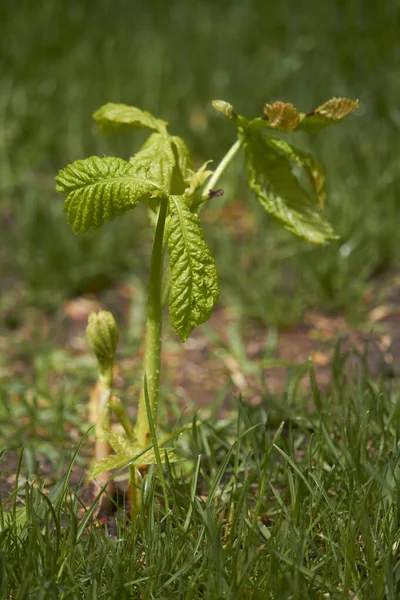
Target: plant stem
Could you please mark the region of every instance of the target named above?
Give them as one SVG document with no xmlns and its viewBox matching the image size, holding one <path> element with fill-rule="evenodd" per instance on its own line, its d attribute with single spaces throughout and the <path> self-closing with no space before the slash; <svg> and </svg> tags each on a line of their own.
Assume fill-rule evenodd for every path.
<svg viewBox="0 0 400 600">
<path fill-rule="evenodd" d="M 128 499 L 132 517 L 136 517 L 139 513 L 141 504 L 141 492 L 137 485 L 139 481 L 139 474 L 138 476 L 136 465 L 129 465 Z M 119 397 L 112 395 L 109 402 L 111 409 L 117 417 L 124 429 L 131 443 L 134 442 L 135 436 L 130 420 L 124 407 Z"/>
<path fill-rule="evenodd" d="M 221 161 L 208 182 L 207 182 L 204 190 L 199 199 L 192 204 L 192 208 L 196 208 L 200 206 L 209 199 L 209 192 L 215 188 L 221 177 L 233 159 L 239 151 L 243 143 L 243 138 L 241 137 L 236 140 L 236 141 L 231 147 Z"/>
<path fill-rule="evenodd" d="M 110 396 L 109 404 L 111 409 L 114 413 L 118 419 L 129 439 L 132 443 L 134 440 L 134 433 L 131 422 L 125 409 L 119 397 L 115 395 Z"/>
<path fill-rule="evenodd" d="M 147 387 L 153 420 L 156 422 L 160 374 L 162 321 L 162 277 L 164 252 L 163 241 L 167 209 L 167 200 L 162 200 L 160 206 L 152 251 L 148 296 L 144 363 L 143 368 L 143 378 L 139 401 L 138 414 L 135 431 L 137 441 L 140 447 L 146 448 L 150 441 L 150 429 L 147 415 L 144 388 L 144 377 L 147 377 Z"/>
<path fill-rule="evenodd" d="M 106 372 L 100 374 L 96 388 L 97 396 L 97 415 L 95 427 L 95 435 L 96 439 L 95 446 L 95 461 L 98 462 L 110 455 L 110 445 L 106 437 L 106 432 L 111 430 L 111 413 L 109 401 L 110 397 L 110 390 L 112 382 L 112 365 Z M 102 496 L 100 503 L 103 510 L 109 512 L 111 508 L 111 499 L 115 492 L 115 484 L 111 477 L 111 471 L 103 473 L 96 478 L 97 484 L 101 487 L 108 483 L 105 492 Z"/>
</svg>

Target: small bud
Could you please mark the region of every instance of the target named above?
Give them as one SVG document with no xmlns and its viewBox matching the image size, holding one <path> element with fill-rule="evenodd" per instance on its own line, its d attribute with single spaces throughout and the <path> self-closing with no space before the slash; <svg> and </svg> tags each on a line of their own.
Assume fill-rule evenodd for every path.
<svg viewBox="0 0 400 600">
<path fill-rule="evenodd" d="M 107 311 L 101 311 L 97 313 L 92 312 L 89 316 L 86 330 L 87 340 L 99 363 L 101 374 L 112 368 L 119 336 L 118 327 L 112 314 Z"/>
<path fill-rule="evenodd" d="M 229 103 L 225 101 L 221 100 L 213 100 L 212 102 L 212 106 L 217 110 L 223 114 L 227 119 L 233 120 L 237 118 L 237 115 L 234 110 L 232 105 Z"/>
</svg>

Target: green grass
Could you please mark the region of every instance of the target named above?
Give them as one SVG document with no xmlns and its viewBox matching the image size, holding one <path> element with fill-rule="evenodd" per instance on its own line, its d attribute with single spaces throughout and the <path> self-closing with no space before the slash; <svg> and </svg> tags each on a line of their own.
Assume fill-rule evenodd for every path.
<svg viewBox="0 0 400 600">
<path fill-rule="evenodd" d="M 67 226 L 52 183 L 56 171 L 70 161 L 95 153 L 130 156 L 140 141 L 133 135 L 107 139 L 97 137 L 90 114 L 106 101 L 128 102 L 150 110 L 170 122 L 170 129 L 186 139 L 199 164 L 212 157 L 218 162 L 233 141 L 233 131 L 209 106 L 212 98 L 225 98 L 248 116 L 259 114 L 264 103 L 279 98 L 293 103 L 307 111 L 334 94 L 360 99 L 361 109 L 342 126 L 314 138 L 295 138 L 315 151 L 327 170 L 329 198 L 328 216 L 343 239 L 324 248 L 310 247 L 277 230 L 269 217 L 261 213 L 242 181 L 241 163 L 236 163 L 223 182 L 225 197 L 214 202 L 215 209 L 234 198 L 257 212 L 257 227 L 238 241 L 215 224 L 207 229 L 207 239 L 215 251 L 222 284 L 221 302 L 237 304 L 241 312 L 275 324 L 298 320 L 308 306 L 322 305 L 328 310 L 345 309 L 351 318 L 358 320 L 363 310 L 363 296 L 372 276 L 399 264 L 397 189 L 399 183 L 398 52 L 395 2 L 325 2 L 312 7 L 305 0 L 295 4 L 196 0 L 189 5 L 182 0 L 138 2 L 100 0 L 95 4 L 65 0 L 29 2 L 24 0 L 17 6 L 6 0 L 0 9 L 2 76 L 0 96 L 0 188 L 1 216 L 6 231 L 0 260 L 3 270 L 25 281 L 27 292 L 33 300 L 55 305 L 66 296 L 106 286 L 135 270 L 144 279 L 149 264 L 143 259 L 142 216 L 133 214 L 130 223 L 119 222 L 78 242 Z M 238 265 L 251 265 L 237 282 Z"/>
<path fill-rule="evenodd" d="M 238 412 L 222 421 L 212 417 L 193 429 L 177 444 L 184 461 L 167 467 L 163 476 L 169 507 L 167 511 L 158 470 L 151 467 L 143 493 L 143 512 L 133 532 L 122 504 L 104 526 L 95 520 L 95 504 L 86 506 L 82 499 L 82 484 L 70 485 L 71 472 L 83 449 L 76 449 L 63 476 L 56 480 L 29 473 L 27 457 L 21 453 L 14 489 L 1 503 L 0 597 L 33 598 L 204 598 L 212 600 L 225 598 L 318 599 L 326 598 L 397 599 L 400 591 L 399 550 L 399 422 L 400 400 L 398 387 L 389 380 L 373 381 L 363 357 L 353 354 L 344 355 L 337 350 L 332 367 L 332 385 L 322 391 L 313 383 L 311 397 L 298 394 L 295 378 L 287 381 L 284 404 L 281 399 L 265 395 L 263 407 L 251 408 L 238 402 Z M 53 427 L 61 425 L 63 417 L 53 414 Z M 62 448 L 61 440 L 54 439 L 54 448 Z M 83 440 L 83 447 L 87 453 L 88 442 Z"/>
</svg>

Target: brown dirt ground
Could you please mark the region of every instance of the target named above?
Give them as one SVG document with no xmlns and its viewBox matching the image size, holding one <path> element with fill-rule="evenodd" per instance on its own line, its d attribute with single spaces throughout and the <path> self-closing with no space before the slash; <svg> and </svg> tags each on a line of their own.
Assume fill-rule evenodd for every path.
<svg viewBox="0 0 400 600">
<path fill-rule="evenodd" d="M 329 383 L 331 359 L 336 342 L 342 339 L 342 349 L 355 348 L 362 353 L 368 345 L 368 359 L 373 373 L 396 376 L 396 365 L 400 357 L 400 273 L 394 273 L 390 277 L 387 294 L 369 312 L 362 327 L 351 327 L 342 316 L 327 315 L 317 310 L 309 311 L 299 326 L 277 332 L 276 346 L 267 357 L 275 361 L 263 366 L 262 361 L 266 351 L 266 328 L 255 322 L 241 323 L 244 359 L 239 359 L 230 345 L 228 331 L 239 319 L 231 310 L 221 307 L 215 309 L 207 328 L 196 329 L 184 346 L 167 330 L 163 356 L 164 388 L 169 399 L 179 399 L 182 408 L 211 407 L 219 391 L 224 388 L 226 410 L 232 405 L 232 400 L 241 395 L 244 400 L 253 404 L 262 403 L 265 392 L 278 393 L 283 389 L 288 365 L 299 366 L 311 357 L 319 384 L 324 386 Z M 121 283 L 103 303 L 89 296 L 76 298 L 65 303 L 58 318 L 59 326 L 54 344 L 63 348 L 73 357 L 87 354 L 85 331 L 88 313 L 104 308 L 115 310 L 123 321 L 135 296 L 136 291 Z M 0 330 L 0 354 L 8 353 L 8 368 L 11 363 L 15 374 L 34 384 L 34 374 L 20 349 L 32 342 L 32 337 L 46 339 L 51 329 L 48 318 L 31 308 L 26 310 L 23 320 L 9 331 Z M 3 497 L 12 489 L 17 461 L 17 452 L 8 452 L 1 466 L 0 491 Z M 141 351 L 134 359 L 124 358 L 116 370 L 115 386 L 126 393 L 127 373 L 140 372 L 141 356 Z M 43 459 L 43 475 L 50 474 L 51 465 Z M 78 468 L 73 478 L 76 483 L 82 471 Z M 6 338 L 11 335 L 14 341 L 11 350 Z M 308 379 L 304 377 L 303 388 L 307 387 Z"/>
</svg>

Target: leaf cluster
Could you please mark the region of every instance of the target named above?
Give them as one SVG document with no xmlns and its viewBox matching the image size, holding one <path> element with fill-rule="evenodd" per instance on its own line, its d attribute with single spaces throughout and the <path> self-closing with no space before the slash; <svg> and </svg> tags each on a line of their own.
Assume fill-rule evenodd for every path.
<svg viewBox="0 0 400 600">
<path fill-rule="evenodd" d="M 113 469 L 120 469 L 137 463 L 141 465 L 150 465 L 156 463 L 155 453 L 153 448 L 144 450 L 138 443 L 132 442 L 123 435 L 109 431 L 105 434 L 107 439 L 115 453 L 108 456 L 100 460 L 94 464 L 89 476 L 90 479 L 94 479 L 101 474 Z M 163 448 L 162 451 L 168 455 L 168 459 L 170 463 L 179 460 L 177 456 L 171 448 Z"/>
<path fill-rule="evenodd" d="M 57 179 L 57 191 L 68 194 L 63 207 L 74 233 L 80 234 L 124 214 L 141 202 L 148 206 L 150 217 L 154 220 L 161 202 L 167 203 L 168 214 L 164 236 L 164 246 L 169 250 L 169 266 L 171 271 L 169 301 L 171 321 L 182 342 L 186 340 L 194 327 L 208 320 L 219 295 L 217 268 L 203 235 L 198 215 L 198 207 L 211 196 L 207 192 L 199 198 L 198 191 L 212 173 L 204 165 L 195 173 L 190 152 L 182 138 L 169 134 L 167 123 L 140 109 L 120 104 L 108 103 L 93 114 L 101 133 L 107 133 L 122 129 L 150 129 L 152 132 L 140 150 L 128 161 L 113 157 L 92 157 L 74 162 L 59 172 Z M 337 237 L 331 226 L 320 213 L 326 201 L 325 178 L 321 167 L 312 155 L 277 137 L 264 135 L 266 131 L 304 131 L 313 133 L 340 122 L 344 117 L 357 108 L 358 103 L 344 98 L 334 98 L 307 114 L 298 112 L 293 105 L 280 102 L 265 105 L 263 117 L 250 120 L 237 114 L 229 103 L 219 100 L 213 102 L 214 107 L 236 126 L 239 144 L 243 150 L 249 185 L 265 210 L 293 234 L 307 241 L 320 244 Z M 293 167 L 301 167 L 309 178 L 311 191 L 304 186 Z"/>
<path fill-rule="evenodd" d="M 349 114 L 358 108 L 358 102 L 343 98 L 333 98 L 309 113 L 301 113 L 290 103 L 286 104 L 280 101 L 265 105 L 263 116 L 250 120 L 236 113 L 231 104 L 221 100 L 212 101 L 214 108 L 223 114 L 226 119 L 236 126 L 239 138 L 243 143 L 249 186 L 255 193 L 261 205 L 289 231 L 300 238 L 312 243 L 323 243 L 337 237 L 329 223 L 322 217 L 321 212 L 326 200 L 325 179 L 322 168 L 312 155 L 277 137 L 264 135 L 266 131 L 278 131 L 286 133 L 297 131 L 316 133 L 323 129 L 339 123 Z M 294 165 L 303 168 L 311 185 L 311 193 L 302 185 L 300 179 L 293 170 Z"/>
<path fill-rule="evenodd" d="M 94 119 L 103 133 L 123 128 L 133 129 L 148 128 L 153 131 L 140 150 L 128 161 L 112 157 L 99 158 L 93 157 L 77 161 L 60 171 L 57 177 L 57 190 L 68 194 L 64 206 L 68 221 L 75 233 L 80 234 L 103 225 L 105 219 L 111 220 L 134 208 L 139 201 L 148 206 L 150 214 L 157 212 L 160 202 L 167 202 L 169 215 L 165 235 L 170 255 L 170 306 L 171 320 L 181 340 L 185 341 L 193 328 L 208 319 L 219 294 L 217 270 L 200 228 L 198 216 L 190 210 L 191 200 L 210 173 L 202 168 L 197 174 L 193 170 L 193 160 L 185 143 L 180 137 L 169 135 L 166 123 L 139 109 L 119 104 L 107 104 L 94 114 Z"/>
</svg>

